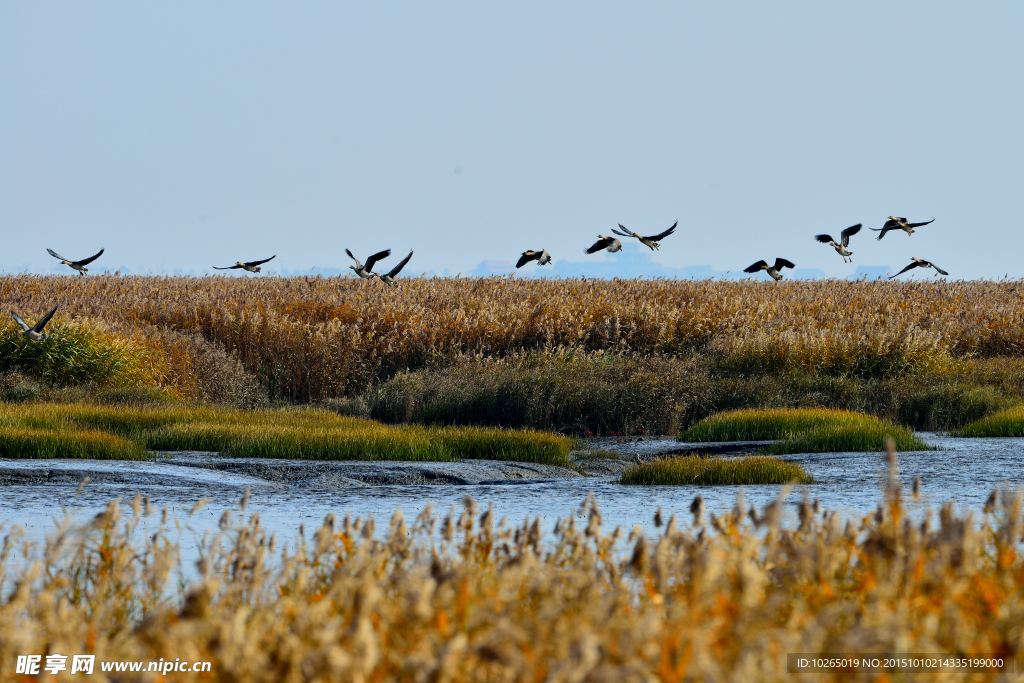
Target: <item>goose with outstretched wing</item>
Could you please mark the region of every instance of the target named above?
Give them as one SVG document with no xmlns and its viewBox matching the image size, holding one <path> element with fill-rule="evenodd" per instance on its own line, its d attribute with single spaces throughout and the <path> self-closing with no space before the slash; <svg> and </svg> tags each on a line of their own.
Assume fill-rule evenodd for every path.
<svg viewBox="0 0 1024 683">
<path fill-rule="evenodd" d="M 409 261 L 413 254 L 413 250 L 410 250 L 409 254 L 390 271 L 384 275 L 379 275 L 379 279 L 387 285 L 392 286 L 396 286 L 395 278 Z"/>
<path fill-rule="evenodd" d="M 941 275 L 948 277 L 949 273 L 931 262 L 925 260 L 912 257 L 912 263 L 908 265 L 896 274 L 889 277 L 890 280 L 906 272 L 915 268 L 932 268 L 936 271 L 935 276 Z"/>
<path fill-rule="evenodd" d="M 765 260 L 761 260 L 744 269 L 744 272 L 751 273 L 756 273 L 764 269 L 774 280 L 781 281 L 783 277 L 781 270 L 784 266 L 791 269 L 795 268 L 795 264 L 784 258 L 776 258 L 774 265 L 769 265 Z"/>
<path fill-rule="evenodd" d="M 660 234 L 649 236 L 642 236 L 625 228 L 622 224 L 618 225 L 619 229 L 612 228 L 612 232 L 620 236 L 637 238 L 641 243 L 649 247 L 652 251 L 660 248 L 659 241 L 672 234 L 673 234 L 678 224 L 678 220 L 670 228 Z"/>
<path fill-rule="evenodd" d="M 542 266 L 551 263 L 551 257 L 546 249 L 540 251 L 528 250 L 522 253 L 516 265 L 516 268 L 520 268 L 531 261 L 537 260 L 538 265 Z"/>
<path fill-rule="evenodd" d="M 852 256 L 852 252 L 848 250 L 849 240 L 851 236 L 856 234 L 862 229 L 862 224 L 857 224 L 844 229 L 841 233 L 840 242 L 836 242 L 829 234 L 820 234 L 815 236 L 816 240 L 821 243 L 828 244 L 833 247 L 843 258 L 845 262 L 853 262 L 849 257 Z"/>
<path fill-rule="evenodd" d="M 621 250 L 621 242 L 614 237 L 601 235 L 598 235 L 598 240 L 590 247 L 585 250 L 585 253 L 592 254 L 602 250 L 606 250 L 612 254 Z"/>
<path fill-rule="evenodd" d="M 276 257 L 276 254 L 266 259 L 247 262 L 236 262 L 235 265 L 227 267 L 213 267 L 216 269 L 243 269 L 248 272 L 259 273 L 261 270 L 260 266 Z"/>
<path fill-rule="evenodd" d="M 34 341 L 45 342 L 49 335 L 42 332 L 46 325 L 54 315 L 58 308 L 56 305 L 52 310 L 37 322 L 34 326 L 30 326 L 23 318 L 13 311 L 11 313 L 15 321 L 22 329 L 21 334 Z"/>
<path fill-rule="evenodd" d="M 881 229 L 869 228 L 879 233 L 876 239 L 881 240 L 888 231 L 897 229 L 905 231 L 909 236 L 915 232 L 914 228 L 920 227 L 934 222 L 934 218 L 928 221 L 915 223 L 908 223 L 905 217 L 888 216 L 888 219 Z"/>
<path fill-rule="evenodd" d="M 355 266 L 349 266 L 360 278 L 367 279 L 371 279 L 379 274 L 371 272 L 377 261 L 381 260 L 387 257 L 391 254 L 391 249 L 387 249 L 373 254 L 367 258 L 365 265 L 356 258 L 349 249 L 346 248 L 346 254 L 355 261 Z"/>
<path fill-rule="evenodd" d="M 97 253 L 90 257 L 76 261 L 73 261 L 60 255 L 50 248 L 47 248 L 48 253 L 59 260 L 64 265 L 66 265 L 79 272 L 80 276 L 85 276 L 89 270 L 85 266 L 93 262 L 104 253 L 105 249 L 103 248 Z"/>
</svg>

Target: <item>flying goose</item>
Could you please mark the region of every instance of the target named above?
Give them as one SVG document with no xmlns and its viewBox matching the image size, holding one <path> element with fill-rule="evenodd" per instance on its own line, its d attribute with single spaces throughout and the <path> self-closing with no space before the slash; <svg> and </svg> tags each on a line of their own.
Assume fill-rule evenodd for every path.
<svg viewBox="0 0 1024 683">
<path fill-rule="evenodd" d="M 852 259 L 847 259 L 853 254 L 847 249 L 849 242 L 849 238 L 853 235 L 857 234 L 862 228 L 862 224 L 857 224 L 844 229 L 841 233 L 841 239 L 838 244 L 829 234 L 820 234 L 815 236 L 815 239 L 820 242 L 834 247 L 838 254 L 844 258 L 844 262 L 852 262 Z"/>
<path fill-rule="evenodd" d="M 61 263 L 70 267 L 78 271 L 82 276 L 86 275 L 88 269 L 84 267 L 95 260 L 104 253 L 105 249 L 101 248 L 99 252 L 88 258 L 77 261 L 72 261 L 60 255 L 51 249 L 47 248 L 48 253 L 55 258 L 61 261 Z"/>
<path fill-rule="evenodd" d="M 395 267 L 389 272 L 383 275 L 379 275 L 379 279 L 386 284 L 392 286 L 397 286 L 394 279 L 408 262 L 413 254 L 413 250 L 410 250 L 409 254 Z"/>
<path fill-rule="evenodd" d="M 920 267 L 923 268 L 934 268 L 936 272 L 935 275 L 937 276 L 940 274 L 948 277 L 949 273 L 932 263 L 922 259 L 911 257 L 913 262 L 897 273 L 888 279 L 892 279 L 912 269 Z"/>
<path fill-rule="evenodd" d="M 642 236 L 625 228 L 621 223 L 619 226 L 620 230 L 612 229 L 612 232 L 618 235 L 628 237 L 635 237 L 643 244 L 647 246 L 652 250 L 659 249 L 658 241 L 674 233 L 679 221 L 676 221 L 669 229 L 657 235 L 649 236 Z"/>
<path fill-rule="evenodd" d="M 542 266 L 550 263 L 552 259 L 550 255 L 546 250 L 536 251 L 530 250 L 523 252 L 516 265 L 516 268 L 520 268 L 527 263 L 533 260 L 537 260 L 538 265 Z"/>
<path fill-rule="evenodd" d="M 29 326 L 27 322 L 16 313 L 12 311 L 11 313 L 15 321 L 23 330 L 21 334 L 34 341 L 46 341 L 48 334 L 42 332 L 43 329 L 56 312 L 58 307 L 55 306 L 49 313 L 42 318 L 33 326 Z"/>
<path fill-rule="evenodd" d="M 276 257 L 276 254 L 266 259 L 248 262 L 238 262 L 234 265 L 229 267 L 213 267 L 216 269 L 243 269 L 249 272 L 256 273 L 261 271 L 260 265 L 269 261 Z"/>
<path fill-rule="evenodd" d="M 391 252 L 391 248 L 376 253 L 367 258 L 365 266 L 354 256 L 350 250 L 346 248 L 346 254 L 355 261 L 356 266 L 349 266 L 360 278 L 371 279 L 378 275 L 371 271 L 376 262 L 389 256 Z"/>
<path fill-rule="evenodd" d="M 934 222 L 934 218 L 926 222 L 912 223 L 908 223 L 906 217 L 901 217 L 889 216 L 888 219 L 881 229 L 870 229 L 880 233 L 876 239 L 880 241 L 889 230 L 900 229 L 906 232 L 910 235 L 914 233 L 914 228 L 923 226 Z"/>
<path fill-rule="evenodd" d="M 621 250 L 621 242 L 614 237 L 598 235 L 599 240 L 592 245 L 592 246 L 585 250 L 585 253 L 592 254 L 604 249 L 611 253 L 617 252 Z"/>
<path fill-rule="evenodd" d="M 777 258 L 773 266 L 769 266 L 766 261 L 761 260 L 744 269 L 744 272 L 751 273 L 756 273 L 761 270 L 765 270 L 774 280 L 779 281 L 783 279 L 781 272 L 782 267 L 795 268 L 793 263 L 783 258 Z"/>
</svg>

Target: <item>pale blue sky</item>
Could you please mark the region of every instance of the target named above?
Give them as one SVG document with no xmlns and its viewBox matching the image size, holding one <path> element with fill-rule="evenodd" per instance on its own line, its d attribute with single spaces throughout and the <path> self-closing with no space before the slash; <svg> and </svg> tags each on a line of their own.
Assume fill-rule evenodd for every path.
<svg viewBox="0 0 1024 683">
<path fill-rule="evenodd" d="M 0 0 L 0 269 L 52 270 L 46 246 L 74 259 L 107 248 L 98 266 L 187 271 L 279 254 L 273 266 L 290 269 L 346 267 L 345 246 L 360 255 L 385 247 L 417 250 L 409 271 L 471 271 L 482 259 L 514 259 L 524 249 L 547 248 L 557 260 L 585 261 L 582 249 L 619 222 L 646 235 L 681 223 L 654 259 L 669 267 L 707 264 L 724 271 L 778 255 L 840 277 L 860 265 L 904 266 L 912 255 L 934 261 L 960 278 L 1024 276 L 1021 252 L 1023 6 L 1018 3 L 691 3 L 385 3 L 38 2 Z M 859 222 L 879 228 L 889 213 L 936 222 L 912 235 L 890 233 L 881 243 L 865 232 L 853 239 L 854 266 L 811 237 Z"/>
</svg>

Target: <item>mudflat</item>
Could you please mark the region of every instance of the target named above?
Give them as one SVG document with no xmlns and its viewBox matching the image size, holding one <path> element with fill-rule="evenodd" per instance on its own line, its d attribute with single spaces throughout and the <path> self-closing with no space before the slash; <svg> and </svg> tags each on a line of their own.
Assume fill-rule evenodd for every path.
<svg viewBox="0 0 1024 683">
<path fill-rule="evenodd" d="M 77 459 L 31 460 L 0 460 L 0 486 L 35 484 L 76 484 L 86 477 L 95 484 L 180 485 L 186 483 L 218 483 L 253 487 L 331 489 L 371 486 L 521 484 L 549 480 L 618 475 L 628 465 L 677 454 L 694 452 L 707 455 L 741 455 L 751 453 L 766 442 L 743 442 L 719 444 L 686 444 L 667 437 L 656 436 L 624 439 L 611 437 L 586 439 L 589 450 L 572 451 L 570 458 L 574 467 L 556 465 L 490 460 L 467 460 L 456 462 L 362 461 L 320 461 L 226 457 L 214 452 L 186 451 L 155 454 L 152 460 L 125 462 Z"/>
</svg>

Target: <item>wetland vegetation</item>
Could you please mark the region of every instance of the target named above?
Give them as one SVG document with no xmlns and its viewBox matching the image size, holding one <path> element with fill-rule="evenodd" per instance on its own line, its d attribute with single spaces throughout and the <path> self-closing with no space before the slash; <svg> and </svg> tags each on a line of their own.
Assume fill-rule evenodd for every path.
<svg viewBox="0 0 1024 683">
<path fill-rule="evenodd" d="M 229 455 L 277 458 L 444 460 L 486 458 L 568 464 L 571 436 L 669 434 L 692 438 L 777 439 L 770 452 L 875 449 L 890 435 L 902 450 L 920 448 L 911 429 L 1015 430 L 1022 420 L 1024 309 L 1016 282 L 697 282 L 407 278 L 395 289 L 343 278 L 40 277 L 0 276 L 0 302 L 31 317 L 59 304 L 48 342 L 33 346 L 8 323 L 0 326 L 0 458 L 143 458 L 148 450 L 217 450 Z M 781 525 L 782 499 L 758 511 L 743 504 L 707 520 L 695 504 L 693 524 L 661 519 L 659 537 L 605 531 L 593 502 L 545 537 L 536 518 L 511 527 L 467 499 L 464 512 L 438 520 L 429 510 L 409 526 L 399 512 L 381 536 L 371 520 L 328 519 L 310 536 L 301 529 L 294 542 L 275 538 L 242 509 L 224 512 L 218 531 L 203 538 L 197 581 L 184 582 L 172 512 L 153 518 L 148 502 L 137 497 L 127 515 L 116 502 L 81 528 L 63 527 L 38 551 L 24 545 L 19 530 L 9 532 L 0 551 L 0 665 L 11 671 L 19 653 L 90 652 L 107 661 L 175 658 L 215 661 L 212 680 L 405 679 L 420 674 L 447 681 L 591 678 L 597 680 L 778 680 L 788 676 L 780 652 L 864 651 L 1020 654 L 1024 591 L 1021 497 L 994 494 L 980 518 L 943 506 L 937 521 L 910 522 L 893 475 L 876 514 L 849 521 L 804 501 L 791 525 Z M 797 465 L 766 455 L 739 459 L 683 457 L 637 465 L 624 471 L 622 482 L 645 484 L 807 483 L 811 476 Z"/>
<path fill-rule="evenodd" d="M 466 427 L 390 426 L 366 419 L 340 416 L 327 410 L 304 408 L 284 408 L 249 411 L 213 406 L 175 404 L 143 406 L 38 403 L 0 404 L 0 458 L 49 458 L 143 459 L 148 451 L 216 451 L 228 456 L 322 460 L 396 460 L 451 461 L 467 459 L 487 459 L 567 465 L 571 440 L 557 434 L 524 430 Z"/>
<path fill-rule="evenodd" d="M 508 525 L 467 498 L 462 509 L 440 518 L 428 509 L 413 521 L 397 513 L 380 533 L 371 520 L 327 517 L 320 526 L 288 538 L 274 537 L 242 506 L 224 511 L 218 529 L 205 537 L 195 579 L 183 579 L 176 526 L 195 523 L 183 514 L 154 510 L 141 498 L 121 508 L 116 502 L 86 524 L 61 528 L 45 544 L 25 550 L 19 531 L 7 529 L 0 557 L 0 667 L 13 672 L 18 654 L 94 652 L 98 661 L 188 660 L 214 662 L 213 671 L 196 680 L 239 681 L 336 680 L 512 680 L 788 680 L 786 652 L 862 652 L 996 653 L 1013 662 L 1022 655 L 1021 616 L 1024 612 L 1024 559 L 1018 545 L 1024 520 L 1020 495 L 994 494 L 983 512 L 963 514 L 945 505 L 930 523 L 912 523 L 893 476 L 875 514 L 849 521 L 804 500 L 786 525 L 782 498 L 757 510 L 738 499 L 734 509 L 708 516 L 696 500 L 693 519 L 658 514 L 654 537 L 607 530 L 593 502 L 557 525 L 550 539 L 537 518 Z M 950 680 L 971 680 L 983 674 L 949 674 Z M 849 672 L 839 672 L 822 680 L 848 680 Z"/>
<path fill-rule="evenodd" d="M 1024 436 L 1024 406 L 1016 406 L 973 422 L 954 432 L 956 436 L 975 437 L 1019 437 Z"/>
<path fill-rule="evenodd" d="M 623 484 L 656 486 L 665 485 L 720 485 L 809 484 L 814 483 L 813 477 L 799 465 L 768 456 L 753 456 L 738 458 L 704 457 L 694 454 L 659 459 L 627 467 L 620 478 Z"/>
<path fill-rule="evenodd" d="M 253 409 L 275 403 L 318 404 L 343 414 L 387 422 L 532 428 L 576 434 L 679 434 L 710 415 L 743 408 L 814 407 L 854 410 L 918 430 L 956 429 L 1017 404 L 1024 398 L 1024 307 L 1017 282 L 862 282 L 629 281 L 409 278 L 393 289 L 349 278 L 71 277 L 21 275 L 0 277 L 0 302 L 33 318 L 60 304 L 46 345 L 30 345 L 9 322 L 0 327 L 0 397 L 9 400 L 151 400 L 153 393 Z"/>
<path fill-rule="evenodd" d="M 706 418 L 693 426 L 678 438 L 682 441 L 705 442 L 771 440 L 776 442 L 766 447 L 766 452 L 777 455 L 800 453 L 846 452 L 851 451 L 878 452 L 885 449 L 887 440 L 892 438 L 898 450 L 930 450 L 928 446 L 905 427 L 894 425 L 871 415 L 844 410 L 813 408 L 770 408 L 766 409 L 746 409 L 722 413 Z"/>
</svg>

